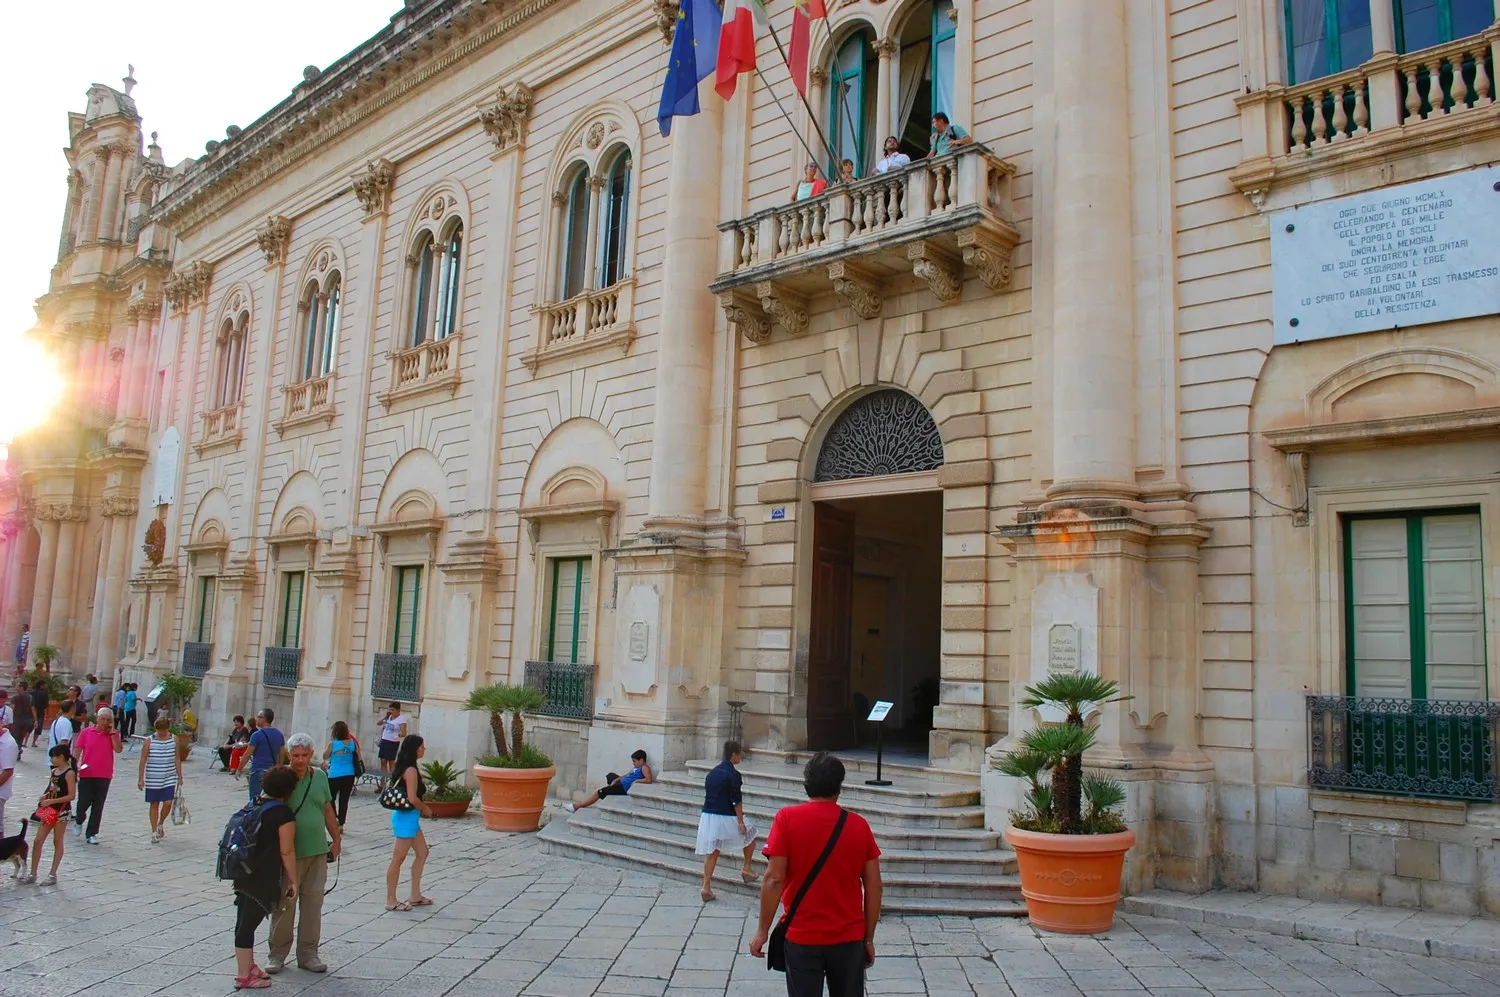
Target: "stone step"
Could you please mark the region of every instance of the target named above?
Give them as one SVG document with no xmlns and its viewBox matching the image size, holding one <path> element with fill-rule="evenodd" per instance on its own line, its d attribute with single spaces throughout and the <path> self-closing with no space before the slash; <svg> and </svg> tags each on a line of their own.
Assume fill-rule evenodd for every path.
<svg viewBox="0 0 1500 997">
<path fill-rule="evenodd" d="M 895 827 L 957 829 L 962 828 L 979 829 L 984 827 L 984 809 L 979 806 L 926 806 L 909 797 L 897 797 L 883 801 L 847 799 L 841 795 L 840 801 L 858 809 L 872 824 Z M 785 806 L 805 803 L 807 798 L 799 782 L 795 790 L 762 784 L 753 778 L 746 778 L 742 789 L 747 811 L 771 814 Z M 678 799 L 693 799 L 695 807 L 701 807 L 704 780 L 696 774 L 670 773 L 659 776 L 652 786 L 637 785 L 630 790 L 632 797 L 641 792 L 645 798 L 656 794 L 647 791 L 666 792 Z"/>
<path fill-rule="evenodd" d="M 569 824 L 583 836 L 601 840 L 630 839 L 653 851 L 670 851 L 693 858 L 696 843 L 698 814 L 683 815 L 658 812 L 647 815 L 635 810 L 627 799 L 608 798 L 595 807 L 577 813 L 570 818 Z M 877 832 L 877 840 L 882 850 L 882 867 L 887 875 L 911 877 L 913 881 L 930 884 L 934 878 L 962 878 L 971 883 L 975 877 L 1008 876 L 1016 873 L 1015 853 L 998 849 L 976 850 L 919 849 L 897 847 Z M 754 861 L 758 864 L 764 861 L 757 852 Z M 762 839 L 767 829 L 766 825 L 761 827 Z"/>
<path fill-rule="evenodd" d="M 976 778 L 972 785 L 930 781 L 922 777 L 900 778 L 888 769 L 883 775 L 894 784 L 885 788 L 866 785 L 862 774 L 852 773 L 845 779 L 840 797 L 840 802 L 850 806 L 865 804 L 880 806 L 891 804 L 921 807 L 974 807 L 980 804 L 980 791 Z M 802 767 L 763 761 L 741 763 L 739 767 L 747 792 L 753 786 L 758 790 L 774 791 L 805 799 Z M 704 777 L 718 763 L 710 761 L 688 761 L 686 778 L 693 779 L 701 786 Z"/>
<path fill-rule="evenodd" d="M 979 776 L 975 772 L 931 767 L 888 758 L 881 764 L 881 776 L 900 786 L 942 784 L 975 790 L 979 788 Z M 747 767 L 786 769 L 795 773 L 799 782 L 806 763 L 814 753 L 806 751 L 783 751 L 755 748 L 746 755 L 740 767 L 742 771 Z M 877 770 L 875 758 L 862 750 L 857 756 L 836 752 L 846 769 L 845 786 L 875 777 Z M 716 762 L 704 761 L 710 766 Z"/>
<path fill-rule="evenodd" d="M 1023 916 L 1025 912 L 1018 881 L 997 880 L 976 890 L 966 882 L 946 887 L 929 882 L 908 883 L 909 876 L 882 876 L 885 883 L 883 911 L 894 914 L 938 914 L 979 917 Z M 699 857 L 645 847 L 630 838 L 601 839 L 588 837 L 559 815 L 537 834 L 544 852 L 570 858 L 596 862 L 618 868 L 646 869 L 688 883 L 701 883 L 702 865 Z M 750 897 L 758 895 L 759 886 L 742 884 L 738 875 L 738 864 L 721 859 L 714 878 L 715 890 Z M 572 818 L 588 816 L 586 811 Z"/>
<path fill-rule="evenodd" d="M 651 787 L 637 785 L 626 800 L 608 796 L 597 805 L 609 810 L 616 820 L 645 827 L 673 826 L 680 830 L 685 828 L 695 840 L 697 823 L 702 801 L 700 793 L 691 796 L 673 791 L 658 783 Z M 981 829 L 960 829 L 912 828 L 871 822 L 882 850 L 935 850 L 958 853 L 991 851 L 1002 847 L 1001 834 Z M 753 805 L 745 809 L 746 816 L 761 829 L 762 834 L 768 831 L 775 812 L 769 808 L 758 808 Z M 871 816 L 868 810 L 856 806 L 854 810 L 869 820 Z"/>
</svg>

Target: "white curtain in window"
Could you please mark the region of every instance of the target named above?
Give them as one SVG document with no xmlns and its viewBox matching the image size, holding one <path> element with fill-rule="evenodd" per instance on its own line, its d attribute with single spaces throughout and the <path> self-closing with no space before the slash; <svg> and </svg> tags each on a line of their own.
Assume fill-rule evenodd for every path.
<svg viewBox="0 0 1500 997">
<path fill-rule="evenodd" d="M 896 129 L 898 135 L 905 126 L 920 95 L 921 88 L 926 84 L 925 76 L 929 63 L 930 41 L 923 41 L 907 47 L 900 52 L 899 113 Z"/>
<path fill-rule="evenodd" d="M 1323 0 L 1291 0 L 1291 31 L 1293 46 L 1293 83 L 1299 83 L 1324 75 L 1327 70 L 1327 27 L 1325 19 L 1326 9 Z"/>
</svg>

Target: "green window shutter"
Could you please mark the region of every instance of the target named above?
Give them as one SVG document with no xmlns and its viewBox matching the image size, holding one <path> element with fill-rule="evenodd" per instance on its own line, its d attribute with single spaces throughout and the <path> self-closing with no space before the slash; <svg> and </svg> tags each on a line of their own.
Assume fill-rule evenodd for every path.
<svg viewBox="0 0 1500 997">
<path fill-rule="evenodd" d="M 396 569 L 396 592 L 392 647 L 392 652 L 399 654 L 417 654 L 421 589 L 421 566 L 403 566 Z"/>
<path fill-rule="evenodd" d="M 560 558 L 551 561 L 547 638 L 545 644 L 546 660 L 573 663 L 589 661 L 590 591 L 591 560 L 587 558 Z"/>
<path fill-rule="evenodd" d="M 300 647 L 300 627 L 302 612 L 305 574 L 299 571 L 283 573 L 283 598 L 281 610 L 281 624 L 279 629 L 277 646 L 291 648 Z"/>
<path fill-rule="evenodd" d="M 216 594 L 216 576 L 203 576 L 200 581 L 200 588 L 195 641 L 201 643 L 211 642 L 214 616 L 214 606 Z"/>
</svg>

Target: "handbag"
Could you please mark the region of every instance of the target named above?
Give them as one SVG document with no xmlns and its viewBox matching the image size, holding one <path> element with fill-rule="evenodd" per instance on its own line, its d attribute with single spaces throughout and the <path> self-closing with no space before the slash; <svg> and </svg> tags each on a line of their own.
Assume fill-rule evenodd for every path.
<svg viewBox="0 0 1500 997">
<path fill-rule="evenodd" d="M 60 810 L 55 807 L 50 806 L 46 807 L 39 807 L 32 815 L 34 819 L 48 827 L 52 827 L 56 825 L 60 816 Z"/>
<path fill-rule="evenodd" d="M 181 784 L 177 785 L 170 812 L 170 816 L 173 824 L 179 826 L 190 823 L 190 816 L 183 792 Z"/>
<path fill-rule="evenodd" d="M 362 778 L 365 775 L 366 767 L 362 757 L 361 749 L 358 740 L 351 736 L 353 747 L 354 756 L 353 760 L 354 774 L 356 779 Z"/>
<path fill-rule="evenodd" d="M 800 887 L 785 915 L 772 930 L 767 949 L 767 968 L 779 972 L 786 972 L 785 946 L 787 930 L 800 905 L 831 854 L 847 821 L 848 811 L 842 809 L 829 839 L 822 852 Z"/>
<path fill-rule="evenodd" d="M 400 782 L 393 782 L 384 789 L 377 798 L 378 803 L 385 809 L 395 811 L 402 811 L 414 809 L 406 796 L 404 784 Z"/>
</svg>

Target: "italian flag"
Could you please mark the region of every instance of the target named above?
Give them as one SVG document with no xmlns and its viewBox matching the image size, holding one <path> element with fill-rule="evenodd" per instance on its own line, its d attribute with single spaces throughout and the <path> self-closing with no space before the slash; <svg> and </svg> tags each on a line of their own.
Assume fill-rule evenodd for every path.
<svg viewBox="0 0 1500 997">
<path fill-rule="evenodd" d="M 796 0 L 793 18 L 788 61 L 793 81 L 800 95 L 806 96 L 808 81 L 808 68 L 811 28 L 811 21 L 827 17 L 824 0 Z"/>
<path fill-rule="evenodd" d="M 724 0 L 722 25 L 719 44 L 715 89 L 726 101 L 734 96 L 738 74 L 756 69 L 756 42 L 758 34 L 769 32 L 769 20 L 762 0 Z"/>
</svg>

